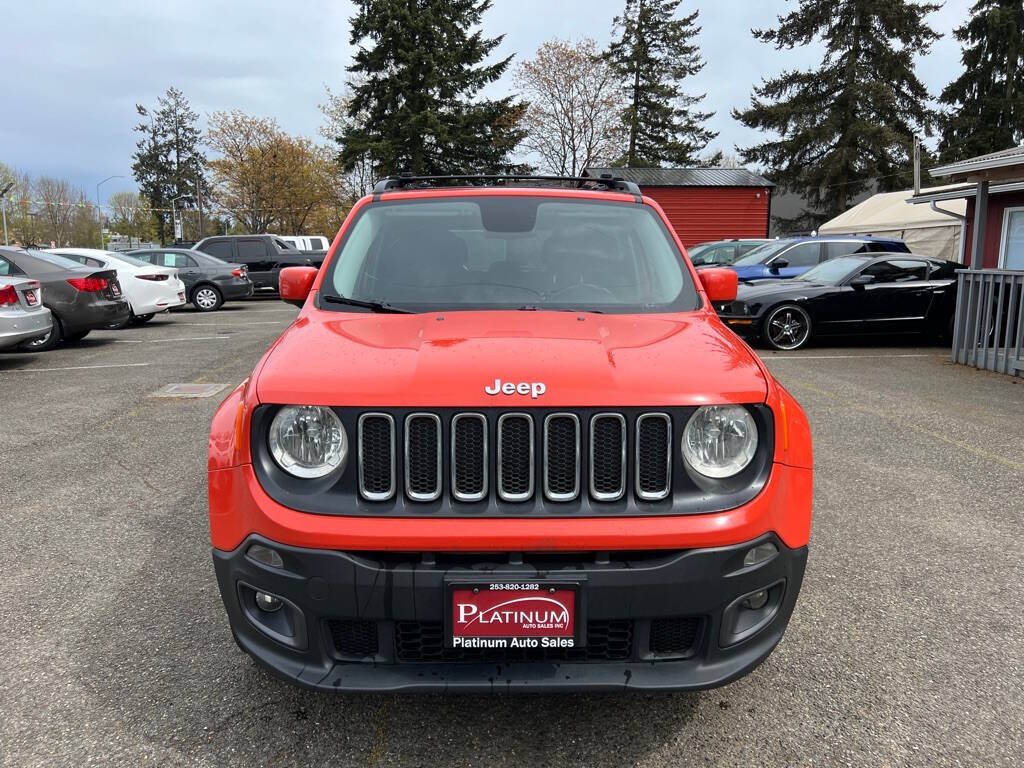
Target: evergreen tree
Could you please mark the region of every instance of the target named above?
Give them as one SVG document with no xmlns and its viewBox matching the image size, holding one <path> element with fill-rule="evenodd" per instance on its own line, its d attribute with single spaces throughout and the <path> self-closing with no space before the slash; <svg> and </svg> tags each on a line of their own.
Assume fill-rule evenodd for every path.
<svg viewBox="0 0 1024 768">
<path fill-rule="evenodd" d="M 200 196 L 204 199 L 208 197 L 209 187 L 205 177 L 206 159 L 201 150 L 202 134 L 197 125 L 199 116 L 192 108 L 182 92 L 172 87 L 159 99 L 156 111 L 136 104 L 137 113 L 144 118 L 133 130 L 142 134 L 133 157 L 132 172 L 142 192 L 154 209 L 171 209 L 171 201 L 184 195 L 189 196 L 175 201 L 174 207 L 181 209 L 197 206 Z M 169 210 L 155 210 L 160 241 L 165 244 L 169 235 L 173 236 Z"/>
<path fill-rule="evenodd" d="M 739 151 L 744 161 L 765 165 L 779 186 L 802 193 L 810 208 L 801 226 L 813 226 L 846 210 L 852 199 L 875 183 L 881 191 L 908 187 L 912 180 L 914 133 L 922 131 L 929 135 L 934 116 L 927 106 L 928 92 L 915 73 L 913 57 L 926 52 L 938 36 L 925 22 L 925 17 L 941 6 L 912 0 L 800 0 L 799 8 L 780 18 L 778 29 L 753 30 L 753 35 L 782 51 L 809 44 L 820 37 L 826 50 L 819 69 L 808 71 L 786 71 L 754 88 L 750 109 L 733 111 L 733 116 L 747 126 L 777 135 Z"/>
<path fill-rule="evenodd" d="M 670 165 L 679 166 L 714 165 L 720 157 L 720 152 L 702 162 L 697 156 L 718 134 L 707 129 L 704 125 L 715 113 L 696 111 L 695 107 L 704 99 L 704 95 L 692 96 L 682 90 L 684 79 L 700 72 L 705 65 L 693 40 L 702 30 L 695 24 L 699 11 L 679 19 L 674 16 L 682 0 L 626 0 L 624 12 L 613 21 L 613 41 L 605 55 L 623 81 L 627 104 L 622 116 L 629 137 L 628 149 L 622 160 L 623 165 L 635 167 Z"/>
<path fill-rule="evenodd" d="M 963 46 L 962 61 L 965 71 L 942 91 L 940 101 L 951 108 L 941 116 L 940 160 L 951 162 L 1012 147 L 1024 143 L 1024 2 L 1020 0 L 979 0 L 972 8 L 970 21 L 953 32 Z"/>
<path fill-rule="evenodd" d="M 477 29 L 483 13 L 491 7 L 491 0 L 356 0 L 357 13 L 351 18 L 351 43 L 359 48 L 348 70 L 351 74 L 348 113 L 351 122 L 337 139 L 341 147 L 339 161 L 348 173 L 368 156 L 378 177 L 408 170 L 419 175 L 496 172 L 515 171 L 508 157 L 525 134 L 519 126 L 525 107 L 510 97 L 495 100 L 478 98 L 482 89 L 502 76 L 512 57 L 489 64 L 483 62 L 503 38 L 485 38 Z"/>
</svg>

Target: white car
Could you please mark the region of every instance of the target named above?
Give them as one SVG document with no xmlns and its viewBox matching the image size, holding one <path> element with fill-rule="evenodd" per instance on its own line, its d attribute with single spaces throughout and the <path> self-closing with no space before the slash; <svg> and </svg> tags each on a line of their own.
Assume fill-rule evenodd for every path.
<svg viewBox="0 0 1024 768">
<path fill-rule="evenodd" d="M 52 328 L 52 318 L 50 310 L 43 306 L 40 283 L 32 279 L 4 275 L 0 275 L 0 350 L 44 337 Z"/>
<path fill-rule="evenodd" d="M 131 315 L 127 322 L 146 322 L 159 312 L 182 306 L 186 303 L 185 286 L 174 268 L 157 266 L 128 255 L 98 249 L 78 248 L 57 248 L 49 251 L 89 266 L 115 270 L 124 295 L 131 307 Z"/>
<path fill-rule="evenodd" d="M 296 235 L 294 236 L 278 236 L 283 240 L 291 245 L 299 251 L 326 251 L 330 246 L 330 242 L 326 237 L 314 235 L 312 236 Z"/>
</svg>

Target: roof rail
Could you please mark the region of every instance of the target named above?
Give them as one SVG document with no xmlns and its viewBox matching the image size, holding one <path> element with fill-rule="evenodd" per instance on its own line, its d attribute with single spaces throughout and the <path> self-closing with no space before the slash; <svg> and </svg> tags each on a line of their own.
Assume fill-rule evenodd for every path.
<svg viewBox="0 0 1024 768">
<path fill-rule="evenodd" d="M 418 189 L 438 188 L 444 186 L 504 186 L 506 182 L 533 181 L 556 182 L 571 182 L 576 188 L 618 192 L 623 192 L 639 197 L 641 192 L 637 184 L 607 173 L 594 177 L 543 175 L 504 174 L 484 175 L 438 175 L 416 176 L 409 173 L 404 173 L 379 180 L 372 189 L 374 195 L 411 188 Z M 457 181 L 466 182 L 462 185 L 445 183 Z"/>
</svg>

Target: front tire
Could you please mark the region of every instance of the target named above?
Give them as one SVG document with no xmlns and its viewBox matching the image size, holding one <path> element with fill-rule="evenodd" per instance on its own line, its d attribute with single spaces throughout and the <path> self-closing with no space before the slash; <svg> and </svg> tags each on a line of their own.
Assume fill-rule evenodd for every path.
<svg viewBox="0 0 1024 768">
<path fill-rule="evenodd" d="M 223 297 L 219 290 L 215 287 L 208 285 L 202 285 L 194 290 L 192 297 L 192 302 L 196 309 L 201 312 L 208 312 L 218 310 L 223 303 Z"/>
<path fill-rule="evenodd" d="M 92 329 L 71 334 L 67 334 L 65 337 L 66 342 L 78 342 L 88 336 Z"/>
<path fill-rule="evenodd" d="M 59 345 L 63 339 L 63 330 L 58 318 L 54 315 L 52 318 L 52 326 L 50 332 L 46 335 L 39 339 L 23 342 L 19 345 L 19 349 L 28 352 L 38 352 L 50 350 Z"/>
<path fill-rule="evenodd" d="M 790 351 L 799 349 L 805 346 L 811 335 L 812 323 L 808 313 L 801 307 L 795 304 L 784 304 L 770 310 L 763 321 L 761 331 L 761 337 L 765 344 L 773 349 L 781 351 Z"/>
</svg>

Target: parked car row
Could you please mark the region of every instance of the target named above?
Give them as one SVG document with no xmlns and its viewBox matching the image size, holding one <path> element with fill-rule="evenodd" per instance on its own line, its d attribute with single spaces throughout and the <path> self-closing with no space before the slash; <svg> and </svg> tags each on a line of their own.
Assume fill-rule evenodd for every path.
<svg viewBox="0 0 1024 768">
<path fill-rule="evenodd" d="M 92 249 L 63 249 L 43 250 L 16 248 L 0 248 L 0 348 L 16 347 L 29 351 L 41 351 L 53 348 L 64 341 L 79 341 L 96 329 L 116 329 L 150 320 L 155 314 L 184 306 L 189 301 L 201 312 L 216 310 L 227 300 L 246 298 L 254 293 L 245 265 L 226 263 L 202 253 L 180 249 L 164 249 L 136 252 L 142 256 Z"/>
</svg>

